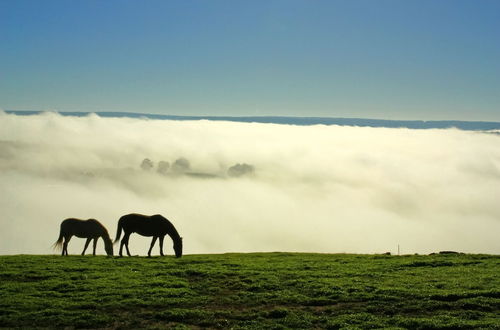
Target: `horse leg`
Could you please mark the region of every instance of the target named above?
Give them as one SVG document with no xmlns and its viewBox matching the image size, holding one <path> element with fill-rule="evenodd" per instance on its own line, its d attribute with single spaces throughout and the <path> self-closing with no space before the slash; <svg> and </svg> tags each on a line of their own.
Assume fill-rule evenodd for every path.
<svg viewBox="0 0 500 330">
<path fill-rule="evenodd" d="M 148 257 L 151 257 L 151 252 L 155 243 L 157 239 L 157 236 L 154 236 L 151 243 L 150 248 L 148 252 Z"/>
<path fill-rule="evenodd" d="M 120 242 L 120 247 L 119 256 L 122 257 L 122 251 L 128 236 L 127 232 L 126 234 L 125 232 L 124 236 Z"/>
<path fill-rule="evenodd" d="M 130 258 L 131 254 L 129 250 L 129 240 L 130 234 L 128 234 L 127 237 L 126 243 L 125 245 L 127 253 Z"/>
<path fill-rule="evenodd" d="M 70 236 L 65 236 L 64 239 L 63 247 L 62 256 L 66 255 L 67 256 L 68 254 L 67 247 L 70 240 L 72 236 L 73 235 L 68 235 Z"/>
<path fill-rule="evenodd" d="M 97 243 L 99 237 L 95 238 L 93 240 L 93 254 L 95 257 L 96 253 L 96 249 Z"/>
<path fill-rule="evenodd" d="M 87 238 L 84 248 L 84 249 L 81 255 L 84 256 L 85 254 L 85 252 L 91 240 L 91 238 Z"/>
<path fill-rule="evenodd" d="M 163 249 L 163 245 L 164 237 L 166 236 L 161 236 L 159 237 L 160 251 L 160 255 L 163 256 L 164 256 Z"/>
<path fill-rule="evenodd" d="M 121 240 L 120 245 L 119 256 L 122 257 L 122 252 L 124 243 L 122 238 L 122 242 Z"/>
<path fill-rule="evenodd" d="M 122 250 L 123 246 L 125 246 L 128 256 L 131 256 L 128 245 L 129 241 L 129 238 L 131 233 L 127 233 L 127 231 L 124 235 L 123 239 L 121 241 L 120 252 L 120 256 L 122 256 Z"/>
</svg>

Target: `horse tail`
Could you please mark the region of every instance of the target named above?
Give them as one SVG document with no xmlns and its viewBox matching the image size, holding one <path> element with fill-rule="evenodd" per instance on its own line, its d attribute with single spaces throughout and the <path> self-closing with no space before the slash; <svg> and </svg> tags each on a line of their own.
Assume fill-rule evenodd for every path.
<svg viewBox="0 0 500 330">
<path fill-rule="evenodd" d="M 120 218 L 120 220 L 118 222 L 116 238 L 115 237 L 114 244 L 116 244 L 118 242 L 121 236 L 123 224 L 122 223 L 122 218 Z"/>
<path fill-rule="evenodd" d="M 62 228 L 62 224 L 61 223 L 60 234 L 58 240 L 53 244 L 52 248 L 56 250 L 60 250 L 62 249 L 63 241 L 63 237 L 64 237 Z"/>
</svg>

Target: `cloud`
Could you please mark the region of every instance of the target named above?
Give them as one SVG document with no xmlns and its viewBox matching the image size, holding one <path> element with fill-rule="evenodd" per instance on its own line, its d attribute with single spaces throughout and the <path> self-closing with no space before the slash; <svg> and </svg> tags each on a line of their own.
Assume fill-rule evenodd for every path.
<svg viewBox="0 0 500 330">
<path fill-rule="evenodd" d="M 238 251 L 296 251 L 369 253 L 396 252 L 399 244 L 403 253 L 426 253 L 442 250 L 455 250 L 467 252 L 500 253 L 497 235 L 500 229 L 500 135 L 456 130 L 422 130 L 315 125 L 309 126 L 203 121 L 179 121 L 115 118 L 61 116 L 55 113 L 25 116 L 0 113 L 0 208 L 1 212 L 0 254 L 35 253 L 53 253 L 49 246 L 57 239 L 60 222 L 67 217 L 96 218 L 102 222 L 114 237 L 118 218 L 127 213 L 163 214 L 175 224 L 184 239 L 185 253 L 208 253 Z M 146 254 L 150 239 L 133 234 L 130 246 L 133 254 Z M 70 254 L 80 253 L 85 240 L 74 238 L 69 245 Z M 141 168 L 145 159 L 150 159 L 151 171 Z M 171 242 L 166 239 L 165 250 L 172 253 Z M 98 251 L 105 253 L 100 242 Z"/>
</svg>

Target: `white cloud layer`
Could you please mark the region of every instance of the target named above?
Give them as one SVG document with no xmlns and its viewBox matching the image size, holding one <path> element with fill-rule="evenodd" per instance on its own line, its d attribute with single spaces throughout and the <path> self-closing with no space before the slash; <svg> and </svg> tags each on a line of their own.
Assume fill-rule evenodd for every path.
<svg viewBox="0 0 500 330">
<path fill-rule="evenodd" d="M 118 218 L 126 213 L 162 214 L 171 220 L 184 238 L 184 253 L 204 253 L 266 251 L 297 251 L 371 253 L 396 252 L 399 243 L 402 253 L 426 253 L 444 250 L 500 254 L 500 135 L 456 130 L 423 130 L 326 126 L 298 126 L 200 121 L 170 121 L 120 118 L 68 117 L 52 113 L 29 116 L 19 116 L 0 113 L 0 254 L 52 254 L 51 244 L 57 239 L 60 221 L 69 217 L 99 219 L 114 238 Z M 130 240 L 131 253 L 145 255 L 151 239 L 134 234 Z M 227 170 L 237 164 L 248 164 L 252 170 L 235 177 L 227 174 Z M 69 246 L 70 255 L 81 253 L 84 239 L 73 238 Z M 172 164 L 182 157 L 188 160 L 189 169 L 174 171 Z M 156 172 L 159 161 L 169 162 L 170 167 L 163 175 Z M 148 171 L 140 167 L 145 158 L 152 160 L 153 168 Z M 172 255 L 171 240 L 165 240 L 165 251 Z M 101 241 L 97 251 L 105 253 Z"/>
</svg>

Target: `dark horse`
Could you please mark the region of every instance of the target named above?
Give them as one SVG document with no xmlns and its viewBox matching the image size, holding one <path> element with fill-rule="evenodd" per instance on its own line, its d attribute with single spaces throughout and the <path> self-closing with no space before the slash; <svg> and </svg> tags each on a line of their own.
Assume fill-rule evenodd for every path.
<svg viewBox="0 0 500 330">
<path fill-rule="evenodd" d="M 67 246 L 72 236 L 74 235 L 80 238 L 87 238 L 82 254 L 83 256 L 91 240 L 93 239 L 93 255 L 96 255 L 96 249 L 97 241 L 101 236 L 105 245 L 105 249 L 108 256 L 113 256 L 113 246 L 112 241 L 105 227 L 98 221 L 94 219 L 83 220 L 72 218 L 64 219 L 60 226 L 60 234 L 58 239 L 54 245 L 55 248 L 62 248 L 62 255 L 68 255 Z M 63 237 L 64 239 L 64 245 L 63 242 Z"/>
<path fill-rule="evenodd" d="M 129 214 L 123 216 L 119 219 L 115 243 L 117 243 L 120 238 L 122 230 L 124 231 L 124 236 L 121 241 L 119 255 L 122 256 L 123 245 L 124 247 L 125 245 L 128 256 L 131 256 L 128 245 L 130 235 L 135 232 L 143 236 L 153 237 L 147 256 L 151 256 L 151 251 L 157 239 L 159 238 L 160 250 L 161 257 L 163 254 L 163 242 L 165 235 L 169 235 L 173 241 L 173 247 L 176 257 L 178 258 L 182 256 L 182 250 L 183 246 L 182 239 L 171 222 L 161 215 L 155 215 L 149 216 L 138 214 Z"/>
</svg>

